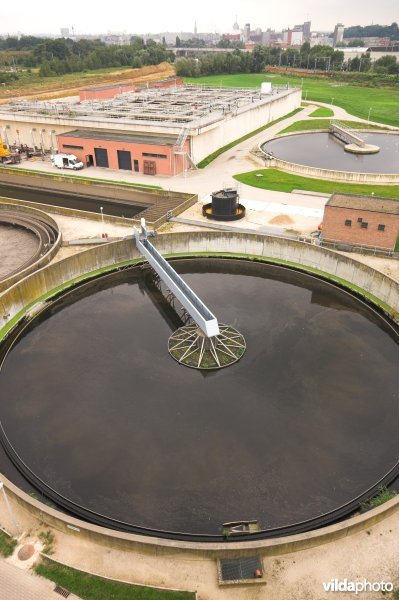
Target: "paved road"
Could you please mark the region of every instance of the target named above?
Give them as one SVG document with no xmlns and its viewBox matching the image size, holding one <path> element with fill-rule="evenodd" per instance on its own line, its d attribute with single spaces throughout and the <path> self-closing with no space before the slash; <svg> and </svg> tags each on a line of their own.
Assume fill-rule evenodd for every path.
<svg viewBox="0 0 399 600">
<path fill-rule="evenodd" d="M 9 564 L 1 558 L 0 563 L 0 600 L 57 600 L 61 598 L 59 594 L 54 592 L 54 583 L 37 576 L 30 572 L 27 572 Z M 70 595 L 68 600 L 77 600 L 76 596 Z"/>
</svg>

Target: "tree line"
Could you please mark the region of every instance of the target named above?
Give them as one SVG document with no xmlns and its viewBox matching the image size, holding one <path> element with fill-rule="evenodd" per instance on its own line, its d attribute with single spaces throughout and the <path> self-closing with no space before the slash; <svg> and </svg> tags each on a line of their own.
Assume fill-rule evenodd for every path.
<svg viewBox="0 0 399 600">
<path fill-rule="evenodd" d="M 289 48 L 284 50 L 277 47 L 267 48 L 257 44 L 252 52 L 243 52 L 237 49 L 230 53 L 225 52 L 210 54 L 197 58 L 181 58 L 176 61 L 176 74 L 180 76 L 195 77 L 218 74 L 247 73 L 260 73 L 268 66 L 284 68 L 286 67 L 331 72 L 336 71 L 365 72 L 372 71 L 379 74 L 395 75 L 399 73 L 399 65 L 394 56 L 383 56 L 372 64 L 369 54 L 364 53 L 359 57 L 346 60 L 343 51 L 327 46 L 315 46 L 311 48 L 309 43 L 305 42 L 300 49 Z"/>
<path fill-rule="evenodd" d="M 360 25 L 345 28 L 344 33 L 344 38 L 378 37 L 387 37 L 391 39 L 391 41 L 399 40 L 399 29 L 398 24 L 395 22 L 388 26 L 374 25 L 363 26 L 365 27 L 359 26 Z"/>
<path fill-rule="evenodd" d="M 173 62 L 174 54 L 166 48 L 164 44 L 159 44 L 152 40 L 145 41 L 141 38 L 133 35 L 129 44 L 120 46 L 106 44 L 99 40 L 90 40 L 54 39 L 36 38 L 32 36 L 27 36 L 20 39 L 14 38 L 8 38 L 0 41 L 0 50 L 14 50 L 13 57 L 13 63 L 26 68 L 39 67 L 39 75 L 43 77 L 62 75 L 68 73 L 104 68 L 125 66 L 135 68 L 139 68 L 143 66 L 158 64 L 165 61 Z"/>
<path fill-rule="evenodd" d="M 176 74 L 182 76 L 189 76 L 193 77 L 226 73 L 259 73 L 267 66 L 291 66 L 299 68 L 315 68 L 329 71 L 332 67 L 339 68 L 344 61 L 344 53 L 327 46 L 315 46 L 311 48 L 309 43 L 305 42 L 300 49 L 290 49 L 283 50 L 278 47 L 265 47 L 257 44 L 252 52 L 242 52 L 240 48 L 228 53 L 221 52 L 204 56 L 197 59 L 189 58 L 181 58 L 176 61 Z"/>
</svg>

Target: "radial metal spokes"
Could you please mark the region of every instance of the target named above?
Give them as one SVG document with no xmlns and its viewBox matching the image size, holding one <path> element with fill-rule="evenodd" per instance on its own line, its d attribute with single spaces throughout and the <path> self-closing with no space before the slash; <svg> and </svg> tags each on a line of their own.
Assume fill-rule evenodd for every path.
<svg viewBox="0 0 399 600">
<path fill-rule="evenodd" d="M 207 337 L 200 330 L 196 324 L 190 324 L 181 327 L 170 336 L 168 344 L 169 352 L 173 358 L 181 364 L 198 369 L 216 369 L 228 366 L 238 361 L 242 356 L 246 349 L 245 339 L 239 332 L 230 326 L 220 325 L 220 334 L 213 337 Z"/>
</svg>

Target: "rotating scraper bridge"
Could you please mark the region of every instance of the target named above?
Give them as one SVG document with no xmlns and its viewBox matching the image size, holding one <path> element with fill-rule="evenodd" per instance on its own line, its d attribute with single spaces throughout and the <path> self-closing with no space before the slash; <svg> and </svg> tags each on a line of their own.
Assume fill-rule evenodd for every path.
<svg viewBox="0 0 399 600">
<path fill-rule="evenodd" d="M 246 345 L 243 336 L 233 327 L 226 325 L 219 325 L 217 318 L 155 248 L 148 239 L 148 234 L 144 219 L 141 219 L 141 231 L 135 228 L 135 237 L 137 249 L 147 260 L 159 278 L 167 287 L 168 293 L 172 293 L 185 309 L 186 313 L 195 324 L 188 324 L 174 332 L 170 338 L 168 346 L 170 355 L 181 364 L 198 369 L 215 369 L 231 365 L 241 358 L 245 351 Z"/>
</svg>

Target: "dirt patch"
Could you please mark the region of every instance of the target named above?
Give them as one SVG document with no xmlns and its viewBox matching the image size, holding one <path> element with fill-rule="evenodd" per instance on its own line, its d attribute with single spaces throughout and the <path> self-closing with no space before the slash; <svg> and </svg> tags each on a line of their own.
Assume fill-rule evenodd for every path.
<svg viewBox="0 0 399 600">
<path fill-rule="evenodd" d="M 25 544 L 18 552 L 18 559 L 22 561 L 23 561 L 27 560 L 33 556 L 35 552 L 35 547 L 31 544 Z"/>
<path fill-rule="evenodd" d="M 0 104 L 7 102 L 13 99 L 29 98 L 43 100 L 78 95 L 80 88 L 88 86 L 114 84 L 121 82 L 131 82 L 138 86 L 143 86 L 150 82 L 169 77 L 175 76 L 175 70 L 173 66 L 166 62 L 156 65 L 148 66 L 137 69 L 127 69 L 105 74 L 98 74 L 94 71 L 90 73 L 82 74 L 76 73 L 76 77 L 71 81 L 70 77 L 64 81 L 62 77 L 54 78 L 45 78 L 38 84 L 5 90 L 0 91 Z"/>
<path fill-rule="evenodd" d="M 268 221 L 269 224 L 276 225 L 290 225 L 294 223 L 294 221 L 290 216 L 286 215 L 277 215 Z"/>
</svg>

